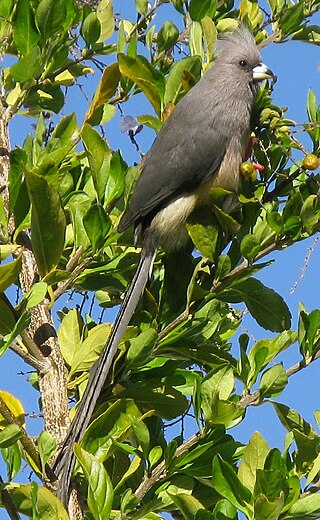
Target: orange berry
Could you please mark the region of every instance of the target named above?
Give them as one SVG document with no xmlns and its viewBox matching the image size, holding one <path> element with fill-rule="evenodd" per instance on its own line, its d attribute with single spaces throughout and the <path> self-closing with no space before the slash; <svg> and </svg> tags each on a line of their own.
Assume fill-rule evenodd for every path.
<svg viewBox="0 0 320 520">
<path fill-rule="evenodd" d="M 308 170 L 315 170 L 317 169 L 319 165 L 319 161 L 318 157 L 314 154 L 307 154 L 303 160 L 303 167 Z"/>
</svg>

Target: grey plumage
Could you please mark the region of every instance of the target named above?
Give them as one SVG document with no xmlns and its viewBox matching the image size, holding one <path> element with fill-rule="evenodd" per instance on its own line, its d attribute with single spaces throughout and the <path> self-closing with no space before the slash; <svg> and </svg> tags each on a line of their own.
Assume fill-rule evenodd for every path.
<svg viewBox="0 0 320 520">
<path fill-rule="evenodd" d="M 236 31 L 222 40 L 220 53 L 213 66 L 179 103 L 163 126 L 146 157 L 144 168 L 135 188 L 128 207 L 119 224 L 119 232 L 134 224 L 142 245 L 142 252 L 138 267 L 115 322 L 105 349 L 91 371 L 88 384 L 67 438 L 55 464 L 54 470 L 59 480 L 59 495 L 63 503 L 67 503 L 69 485 L 74 462 L 73 443 L 79 441 L 87 427 L 112 363 L 118 344 L 122 337 L 145 287 L 159 243 L 168 250 L 178 246 L 185 231 L 185 221 L 196 206 L 206 203 L 208 191 L 213 185 L 237 192 L 239 185 L 239 167 L 244 158 L 249 143 L 251 108 L 259 80 L 273 77 L 272 72 L 263 65 L 253 37 L 246 28 L 241 27 Z"/>
</svg>

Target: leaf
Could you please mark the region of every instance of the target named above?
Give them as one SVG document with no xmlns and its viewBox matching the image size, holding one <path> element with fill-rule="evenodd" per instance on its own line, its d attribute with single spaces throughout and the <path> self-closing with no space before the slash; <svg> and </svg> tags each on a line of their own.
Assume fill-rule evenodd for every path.
<svg viewBox="0 0 320 520">
<path fill-rule="evenodd" d="M 32 243 L 33 249 L 40 275 L 44 276 L 57 266 L 61 256 L 64 246 L 66 223 L 65 216 L 60 204 L 60 199 L 59 195 L 50 183 L 43 177 L 26 171 L 26 178 L 29 196 L 32 203 L 31 224 Z"/>
<path fill-rule="evenodd" d="M 64 0 L 41 0 L 36 10 L 35 17 L 38 28 L 42 35 L 45 41 L 46 40 L 60 31 L 63 27 L 63 23 L 66 17 L 66 5 Z"/>
<path fill-rule="evenodd" d="M 62 520 L 69 520 L 69 517 L 60 500 L 50 491 L 44 487 L 38 487 L 37 490 L 36 504 L 40 520 L 53 520 L 57 519 Z M 30 518 L 34 518 L 33 511 L 33 500 L 34 502 L 33 492 L 34 486 L 31 484 L 20 485 L 18 484 L 14 487 L 10 487 L 8 490 L 14 505 L 20 513 L 25 515 Z"/>
<path fill-rule="evenodd" d="M 96 326 L 90 330 L 88 336 L 79 347 L 74 354 L 69 374 L 69 380 L 75 373 L 89 370 L 94 363 L 98 358 L 106 343 L 110 332 L 110 325 L 105 323 Z"/>
<path fill-rule="evenodd" d="M 244 258 L 248 260 L 253 260 L 258 253 L 259 253 L 261 246 L 260 242 L 255 236 L 251 234 L 246 234 L 243 238 L 240 245 L 240 251 Z"/>
<path fill-rule="evenodd" d="M 113 35 L 115 27 L 115 23 L 113 11 L 113 5 L 111 0 L 101 0 L 98 5 L 96 13 L 101 26 L 101 31 L 100 36 L 97 41 L 97 43 L 101 43 L 109 39 Z"/>
<path fill-rule="evenodd" d="M 18 421 L 20 426 L 25 426 L 25 412 L 23 407 L 20 401 L 8 392 L 0 390 L 0 397 L 4 402 Z M 4 427 L 9 423 L 0 413 L 0 427 Z"/>
<path fill-rule="evenodd" d="M 0 294 L 0 334 L 5 335 L 11 332 L 14 327 L 16 322 L 16 318 L 11 305 L 7 300 L 5 296 Z"/>
<path fill-rule="evenodd" d="M 178 508 L 178 509 L 186 520 L 194 520 L 196 513 L 200 510 L 205 509 L 199 500 L 195 497 L 189 494 L 179 492 L 175 493 L 174 490 L 174 486 L 170 486 L 169 490 L 166 490 L 166 492 L 170 497 Z"/>
<path fill-rule="evenodd" d="M 86 231 L 90 240 L 94 253 L 101 248 L 107 237 L 107 235 L 111 227 L 111 223 L 110 219 L 107 215 L 103 207 L 98 204 L 93 204 L 89 209 L 83 219 L 83 223 Z"/>
<path fill-rule="evenodd" d="M 20 254 L 17 259 L 12 262 L 8 263 L 9 264 L 0 265 L 0 292 L 4 292 L 8 287 L 16 281 L 20 273 L 22 264 L 22 258 Z"/>
<path fill-rule="evenodd" d="M 137 12 L 141 14 L 141 15 L 145 15 L 147 11 L 148 7 L 148 0 L 135 0 L 135 5 Z"/>
<path fill-rule="evenodd" d="M 119 67 L 122 74 L 134 81 L 146 96 L 154 108 L 158 116 L 161 116 L 162 105 L 162 101 L 164 93 L 164 78 L 162 73 L 154 68 L 145 57 L 141 56 L 133 57 L 126 56 L 123 54 L 119 54 Z"/>
<path fill-rule="evenodd" d="M 160 119 L 151 115 L 145 114 L 147 115 L 143 115 L 137 116 L 137 120 L 139 124 L 145 125 L 153 129 L 158 133 L 162 127 L 163 123 Z"/>
<path fill-rule="evenodd" d="M 296 411 L 283 404 L 272 401 L 271 402 L 274 407 L 280 421 L 283 426 L 290 432 L 294 429 L 313 439 L 317 437 L 317 435 L 315 431 L 310 424 L 305 421 Z"/>
<path fill-rule="evenodd" d="M 127 358 L 126 356 L 127 365 L 129 369 L 137 369 L 142 366 L 148 362 L 151 354 L 155 346 L 158 336 L 157 332 L 154 329 L 150 328 L 140 333 L 139 336 L 130 340 L 130 346 L 127 352 Z"/>
<path fill-rule="evenodd" d="M 248 488 L 242 484 L 237 476 L 233 467 L 222 459 L 219 455 L 216 455 L 213 460 L 213 468 L 212 483 L 213 487 L 220 495 L 228 500 L 231 504 L 242 512 L 246 512 L 246 504 L 252 503 L 252 496 Z"/>
<path fill-rule="evenodd" d="M 258 469 L 263 469 L 265 462 L 267 456 L 270 450 L 268 444 L 259 432 L 255 432 L 252 436 L 249 442 L 244 451 L 241 464 L 240 464 L 238 472 L 238 477 L 242 484 L 246 486 L 252 493 L 253 491 L 256 480 L 256 473 Z"/>
<path fill-rule="evenodd" d="M 74 444 L 74 450 L 75 454 L 83 470 L 86 479 L 88 483 L 88 506 L 95 520 L 104 520 L 110 517 L 113 500 L 113 487 L 109 476 L 103 464 L 90 453 L 86 451 L 77 444 Z"/>
<path fill-rule="evenodd" d="M 132 431 L 132 427 L 134 420 L 142 418 L 142 414 L 132 399 L 119 399 L 111 404 L 108 409 L 93 421 L 87 429 L 82 440 L 82 446 L 89 452 L 94 454 L 97 459 L 102 462 L 108 459 L 113 453 L 115 449 L 114 441 L 121 442 L 128 438 Z"/>
<path fill-rule="evenodd" d="M 184 58 L 178 61 L 171 67 L 170 72 L 166 81 L 165 93 L 164 98 L 164 106 L 171 102 L 176 104 L 184 90 L 183 85 L 183 78 L 185 71 L 191 72 L 194 76 L 198 77 L 200 75 L 201 67 L 201 61 L 198 56 Z"/>
<path fill-rule="evenodd" d="M 305 497 L 298 500 L 289 510 L 286 514 L 286 520 L 294 519 L 295 520 L 318 520 L 320 513 L 320 496 L 317 492 Z"/>
<path fill-rule="evenodd" d="M 83 22 L 80 30 L 81 34 L 87 45 L 87 46 L 91 46 L 99 39 L 101 30 L 101 25 L 96 13 L 97 12 L 90 12 L 86 17 Z"/>
<path fill-rule="evenodd" d="M 100 124 L 102 118 L 104 105 L 108 102 L 115 93 L 120 79 L 120 73 L 118 63 L 115 63 L 105 68 L 102 75 L 98 86 L 95 92 L 93 99 L 85 116 L 84 122 L 92 125 L 96 125 Z"/>
<path fill-rule="evenodd" d="M 87 123 L 85 123 L 82 129 L 81 134 L 82 139 L 87 152 L 89 162 L 92 174 L 94 184 L 98 197 L 98 201 L 103 201 L 110 166 L 111 154 L 109 147 L 105 141 L 96 130 L 95 130 Z"/>
<path fill-rule="evenodd" d="M 26 305 L 26 309 L 30 309 L 40 304 L 44 299 L 47 293 L 48 288 L 47 283 L 43 282 L 38 282 L 34 284 L 33 284 L 30 290 L 24 295 L 23 300 L 26 300 L 27 304 Z"/>
<path fill-rule="evenodd" d="M 186 226 L 188 232 L 193 242 L 200 252 L 204 256 L 213 262 L 215 257 L 217 241 L 219 232 L 217 220 L 211 210 L 207 207 L 197 209 L 192 213 L 188 219 Z"/>
<path fill-rule="evenodd" d="M 120 151 L 115 151 L 112 156 L 110 163 L 110 168 L 109 173 L 106 179 L 105 196 L 105 205 L 107 206 L 111 204 L 121 196 L 123 192 L 125 179 L 124 178 L 126 168 L 121 155 Z"/>
<path fill-rule="evenodd" d="M 43 472 L 45 471 L 45 467 L 47 463 L 56 452 L 57 447 L 56 440 L 48 431 L 44 430 L 41 433 L 37 441 L 40 459 Z"/>
<path fill-rule="evenodd" d="M 21 459 L 20 448 L 17 442 L 11 446 L 7 448 L 3 448 L 1 451 L 2 456 L 7 466 L 7 481 L 12 481 L 21 469 Z"/>
<path fill-rule="evenodd" d="M 291 314 L 286 303 L 280 295 L 273 290 L 264 286 L 261 282 L 254 278 L 250 278 L 233 284 L 231 288 L 222 292 L 222 294 L 217 296 L 218 298 L 228 302 L 234 303 L 243 301 L 252 315 L 259 325 L 268 330 L 275 332 L 281 332 L 289 329 L 291 324 Z"/>
<path fill-rule="evenodd" d="M 260 399 L 274 397 L 282 393 L 288 382 L 288 377 L 282 363 L 275 365 L 266 371 L 262 374 L 259 386 L 260 395 Z"/>
<path fill-rule="evenodd" d="M 189 7 L 189 13 L 192 19 L 193 20 L 197 21 L 201 21 L 201 19 L 208 15 L 209 16 L 213 14 L 216 6 L 216 4 L 215 0 L 190 0 Z"/>
<path fill-rule="evenodd" d="M 15 14 L 14 18 L 12 22 L 13 30 L 13 35 L 14 41 L 22 56 L 29 54 L 38 43 L 40 39 L 40 35 L 37 30 L 34 21 L 34 17 L 32 9 L 29 0 L 19 0 L 16 5 Z"/>
<path fill-rule="evenodd" d="M 276 497 L 273 501 L 267 500 L 269 499 L 262 494 L 258 495 L 255 501 L 254 506 L 254 516 L 255 520 L 278 520 L 284 505 L 285 501 L 283 492 L 281 492 L 279 497 Z"/>
<path fill-rule="evenodd" d="M 179 31 L 175 24 L 170 21 L 166 21 L 160 29 L 157 36 L 157 43 L 159 52 L 167 50 L 174 46 L 178 39 L 179 35 Z"/>
<path fill-rule="evenodd" d="M 62 322 L 58 330 L 58 336 L 61 352 L 66 363 L 70 366 L 73 364 L 73 360 L 75 352 L 79 349 L 82 342 L 81 339 L 83 324 L 81 316 L 78 309 L 71 309 L 68 313 L 64 315 Z"/>
<path fill-rule="evenodd" d="M 10 69 L 10 73 L 15 80 L 22 84 L 26 82 L 39 76 L 40 68 L 40 51 L 39 47 L 35 47 L 26 55 L 13 65 Z"/>
<path fill-rule="evenodd" d="M 22 434 L 22 433 L 19 426 L 15 424 L 9 424 L 9 425 L 5 427 L 1 432 L 0 430 L 0 448 L 6 448 L 13 445 L 14 444 L 21 438 Z"/>
</svg>

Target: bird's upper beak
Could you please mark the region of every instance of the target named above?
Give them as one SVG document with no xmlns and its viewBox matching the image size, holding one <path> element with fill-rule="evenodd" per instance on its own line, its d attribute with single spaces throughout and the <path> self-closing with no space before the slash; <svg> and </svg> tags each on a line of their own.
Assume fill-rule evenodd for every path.
<svg viewBox="0 0 320 520">
<path fill-rule="evenodd" d="M 277 78 L 273 73 L 270 68 L 269 68 L 263 63 L 259 63 L 258 65 L 253 68 L 253 80 L 256 81 L 261 81 L 267 79 L 272 79 L 272 82 L 275 83 L 277 79 Z"/>
</svg>

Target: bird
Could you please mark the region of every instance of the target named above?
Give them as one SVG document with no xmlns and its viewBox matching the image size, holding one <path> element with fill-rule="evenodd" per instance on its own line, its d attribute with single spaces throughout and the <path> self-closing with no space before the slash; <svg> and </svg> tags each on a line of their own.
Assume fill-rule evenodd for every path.
<svg viewBox="0 0 320 520">
<path fill-rule="evenodd" d="M 240 25 L 236 30 L 223 36 L 220 41 L 220 50 L 212 66 L 178 103 L 163 125 L 145 158 L 141 174 L 137 182 L 128 205 L 119 222 L 118 229 L 120 234 L 133 224 L 135 229 L 135 244 L 141 243 L 140 261 L 124 299 L 103 352 L 91 370 L 87 386 L 66 438 L 53 467 L 58 480 L 58 497 L 67 505 L 71 477 L 74 464 L 73 444 L 80 441 L 89 422 L 111 366 L 119 343 L 129 323 L 149 278 L 157 251 L 160 245 L 166 252 L 182 248 L 187 236 L 185 225 L 186 221 L 195 208 L 209 203 L 209 190 L 215 186 L 237 193 L 240 186 L 240 165 L 245 159 L 250 139 L 252 106 L 261 80 L 276 79 L 272 71 L 263 63 L 253 35 L 246 26 Z"/>
</svg>

